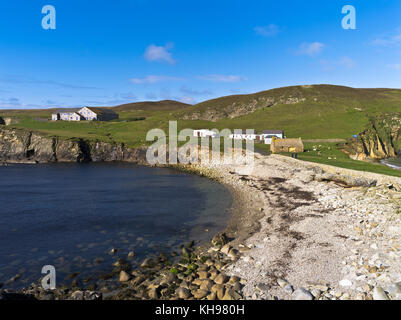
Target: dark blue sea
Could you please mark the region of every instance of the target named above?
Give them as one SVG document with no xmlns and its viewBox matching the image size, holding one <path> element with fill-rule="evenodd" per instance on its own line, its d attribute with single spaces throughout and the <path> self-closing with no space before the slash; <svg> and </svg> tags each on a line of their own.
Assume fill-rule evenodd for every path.
<svg viewBox="0 0 401 320">
<path fill-rule="evenodd" d="M 14 289 L 28 286 L 41 277 L 41 270 L 44 265 L 54 265 L 57 272 L 57 283 L 68 284 L 68 274 L 77 272 L 79 280 L 89 276 L 111 271 L 113 262 L 119 257 L 126 258 L 130 250 L 135 252 L 134 264 L 139 263 L 146 257 L 156 255 L 164 252 L 168 253 L 191 240 L 204 241 L 208 240 L 216 233 L 225 228 L 233 200 L 228 190 L 218 183 L 197 176 L 182 173 L 173 169 L 151 168 L 125 164 L 50 164 L 48 165 L 11 165 L 0 168 L 0 281 L 5 287 Z M 108 254 L 112 248 L 120 249 L 116 255 Z M 18 273 L 21 278 L 13 282 L 8 281 Z"/>
</svg>

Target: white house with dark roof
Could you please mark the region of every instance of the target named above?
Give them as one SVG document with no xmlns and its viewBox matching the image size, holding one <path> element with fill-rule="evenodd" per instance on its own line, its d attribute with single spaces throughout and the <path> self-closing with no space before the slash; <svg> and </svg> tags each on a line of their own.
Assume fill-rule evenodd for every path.
<svg viewBox="0 0 401 320">
<path fill-rule="evenodd" d="M 236 129 L 232 135 L 230 135 L 231 140 L 232 139 L 237 140 L 246 140 L 250 141 L 263 142 L 266 144 L 271 144 L 273 136 L 274 137 L 280 139 L 284 139 L 284 131 L 280 130 L 266 130 L 264 131 L 260 134 L 254 133 L 252 134 L 245 131 L 237 130 Z"/>
<path fill-rule="evenodd" d="M 216 132 L 206 129 L 203 129 L 201 130 L 194 130 L 193 133 L 194 137 L 198 137 L 205 138 L 209 137 L 216 138 L 219 136 Z"/>
<path fill-rule="evenodd" d="M 61 120 L 64 121 L 78 121 L 85 120 L 83 116 L 79 114 L 79 109 L 70 109 L 64 108 L 66 109 L 61 109 L 56 112 L 52 114 L 52 120 L 55 121 Z"/>
<path fill-rule="evenodd" d="M 61 109 L 56 112 L 52 114 L 52 120 L 55 121 L 63 120 L 64 121 L 80 121 L 84 120 L 91 121 L 110 121 L 116 119 L 119 117 L 117 113 L 110 109 L 104 108 L 100 108 L 84 107 L 80 109 Z"/>
<path fill-rule="evenodd" d="M 280 130 L 264 130 L 261 135 L 263 141 L 264 139 L 265 143 L 266 144 L 270 145 L 272 142 L 272 138 L 274 137 L 279 139 L 283 139 L 284 137 L 284 131 Z"/>
</svg>

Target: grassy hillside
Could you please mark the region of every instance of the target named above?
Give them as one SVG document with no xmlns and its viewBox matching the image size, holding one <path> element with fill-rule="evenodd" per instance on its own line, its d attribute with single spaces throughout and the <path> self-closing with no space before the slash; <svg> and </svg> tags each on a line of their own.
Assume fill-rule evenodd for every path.
<svg viewBox="0 0 401 320">
<path fill-rule="evenodd" d="M 391 89 L 356 89 L 347 87 L 326 85 L 312 85 L 281 88 L 248 95 L 229 96 L 207 101 L 193 106 L 174 101 L 146 102 L 123 105 L 112 108 L 120 115 L 119 121 L 105 122 L 55 122 L 47 121 L 54 109 L 42 110 L 0 110 L 1 117 L 12 117 L 19 122 L 11 126 L 26 128 L 50 135 L 64 138 L 79 137 L 110 142 L 121 142 L 133 147 L 148 144 L 145 140 L 146 134 L 150 129 L 159 128 L 168 133 L 168 120 L 178 120 L 179 129 L 189 128 L 196 129 L 253 129 L 260 131 L 267 129 L 277 129 L 284 130 L 287 137 L 301 137 L 305 139 L 347 139 L 364 130 L 369 122 L 369 118 L 385 112 L 401 112 L 401 90 Z M 333 154 L 325 158 L 318 156 L 312 157 L 313 152 L 305 155 L 309 160 L 343 166 L 359 170 L 379 171 L 384 170 L 356 162 L 343 158 L 340 163 L 337 147 L 333 144 L 330 149 Z"/>
<path fill-rule="evenodd" d="M 364 130 L 369 121 L 369 117 L 384 112 L 401 111 L 401 90 L 385 89 L 357 89 L 345 87 L 324 85 L 316 85 L 314 86 L 300 86 L 275 89 L 250 95 L 231 96 L 207 101 L 178 112 L 177 115 L 184 119 L 204 119 L 213 114 L 215 119 L 211 126 L 218 128 L 253 128 L 258 131 L 266 129 L 283 129 L 288 137 L 301 137 L 305 139 L 321 139 L 348 138 Z M 256 110 L 237 117 L 232 116 L 247 109 L 249 105 L 253 105 Z M 224 117 L 220 117 L 224 112 Z"/>
<path fill-rule="evenodd" d="M 161 100 L 163 101 L 151 102 L 153 101 L 140 102 L 125 104 L 111 108 L 115 111 L 119 112 L 140 111 L 173 111 L 187 108 L 191 105 L 184 103 L 180 102 L 171 100 Z"/>
</svg>

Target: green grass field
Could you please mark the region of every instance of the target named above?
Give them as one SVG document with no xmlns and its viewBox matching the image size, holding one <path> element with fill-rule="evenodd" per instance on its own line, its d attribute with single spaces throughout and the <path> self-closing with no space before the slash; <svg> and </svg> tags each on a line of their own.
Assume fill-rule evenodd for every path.
<svg viewBox="0 0 401 320">
<path fill-rule="evenodd" d="M 168 136 L 169 121 L 178 121 L 178 130 L 187 129 L 253 129 L 257 132 L 268 129 L 273 130 L 284 130 L 287 137 L 300 137 L 304 139 L 348 139 L 364 130 L 370 117 L 386 112 L 401 112 L 401 90 L 381 89 L 357 89 L 333 86 L 301 86 L 297 87 L 281 88 L 255 94 L 225 97 L 204 102 L 198 105 L 192 106 L 172 101 L 135 103 L 113 108 L 120 116 L 119 121 L 103 122 L 48 122 L 54 109 L 44 110 L 8 110 L 0 111 L 0 117 L 11 117 L 17 121 L 12 127 L 23 128 L 66 139 L 71 138 L 82 138 L 101 141 L 123 143 L 130 147 L 136 147 L 153 143 L 146 141 L 146 135 L 149 130 L 157 128 L 164 130 Z M 381 165 L 350 160 L 335 144 L 321 144 L 320 155 L 313 151 L 310 145 L 305 146 L 310 151 L 300 155 L 299 159 L 363 171 L 369 171 L 397 176 L 401 176 L 399 172 Z M 256 111 L 231 119 L 229 111 L 253 103 L 258 106 Z M 227 115 L 214 122 L 200 119 L 207 110 L 223 111 Z M 295 97 L 299 99 L 298 103 L 288 104 L 279 102 Z M 182 120 L 196 113 L 200 115 L 197 120 Z M 271 98 L 278 102 L 275 106 L 264 106 Z M 260 151 L 268 151 L 267 146 L 259 146 Z"/>
</svg>

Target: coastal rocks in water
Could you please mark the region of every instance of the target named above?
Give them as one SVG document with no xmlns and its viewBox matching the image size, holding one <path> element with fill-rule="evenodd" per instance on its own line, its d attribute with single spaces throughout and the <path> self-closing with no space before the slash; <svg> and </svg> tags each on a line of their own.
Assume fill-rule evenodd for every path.
<svg viewBox="0 0 401 320">
<path fill-rule="evenodd" d="M 132 251 L 128 253 L 128 257 L 129 259 L 133 259 L 135 257 L 135 253 Z"/>
<path fill-rule="evenodd" d="M 130 274 L 126 273 L 128 272 L 122 271 L 121 270 L 119 277 L 119 281 L 122 282 L 128 282 L 131 278 Z"/>
<path fill-rule="evenodd" d="M 141 265 L 142 268 L 153 268 L 155 265 L 156 264 L 154 260 L 150 258 L 148 258 L 144 260 Z"/>
<path fill-rule="evenodd" d="M 9 282 L 15 282 L 21 278 L 21 274 L 17 274 L 9 280 L 11 281 Z"/>
<path fill-rule="evenodd" d="M 186 288 L 182 287 L 179 287 L 177 290 L 178 297 L 181 299 L 187 300 L 188 299 L 192 296 L 190 290 Z"/>
<path fill-rule="evenodd" d="M 118 273 L 122 271 L 129 272 L 131 269 L 131 265 L 125 260 L 121 258 L 120 258 L 113 264 L 114 268 L 113 272 Z"/>
<path fill-rule="evenodd" d="M 171 272 L 168 272 L 166 276 L 165 277 L 165 283 L 170 284 L 176 282 L 178 279 L 177 275 Z"/>
<path fill-rule="evenodd" d="M 84 292 L 82 291 L 76 291 L 72 293 L 70 299 L 73 300 L 84 300 Z"/>
<path fill-rule="evenodd" d="M 150 288 L 148 292 L 148 295 L 150 299 L 154 300 L 158 300 L 160 297 L 159 288 Z"/>
<path fill-rule="evenodd" d="M 84 291 L 78 290 L 74 292 L 73 292 L 70 297 L 69 300 L 84 300 L 91 301 L 98 300 L 102 300 L 102 294 L 98 292 L 90 291 Z"/>
<path fill-rule="evenodd" d="M 220 233 L 222 234 L 217 234 L 217 235 L 213 237 L 212 242 L 213 245 L 218 246 L 223 246 L 227 244 L 229 240 L 228 239 L 226 234 L 224 233 Z"/>
<path fill-rule="evenodd" d="M 229 251 L 232 249 L 230 245 L 227 244 L 225 245 L 221 248 L 220 252 L 226 255 L 228 255 Z"/>
<path fill-rule="evenodd" d="M 208 290 L 200 289 L 198 290 L 192 292 L 192 293 L 195 299 L 200 300 L 206 297 L 209 293 L 209 291 Z"/>
</svg>

